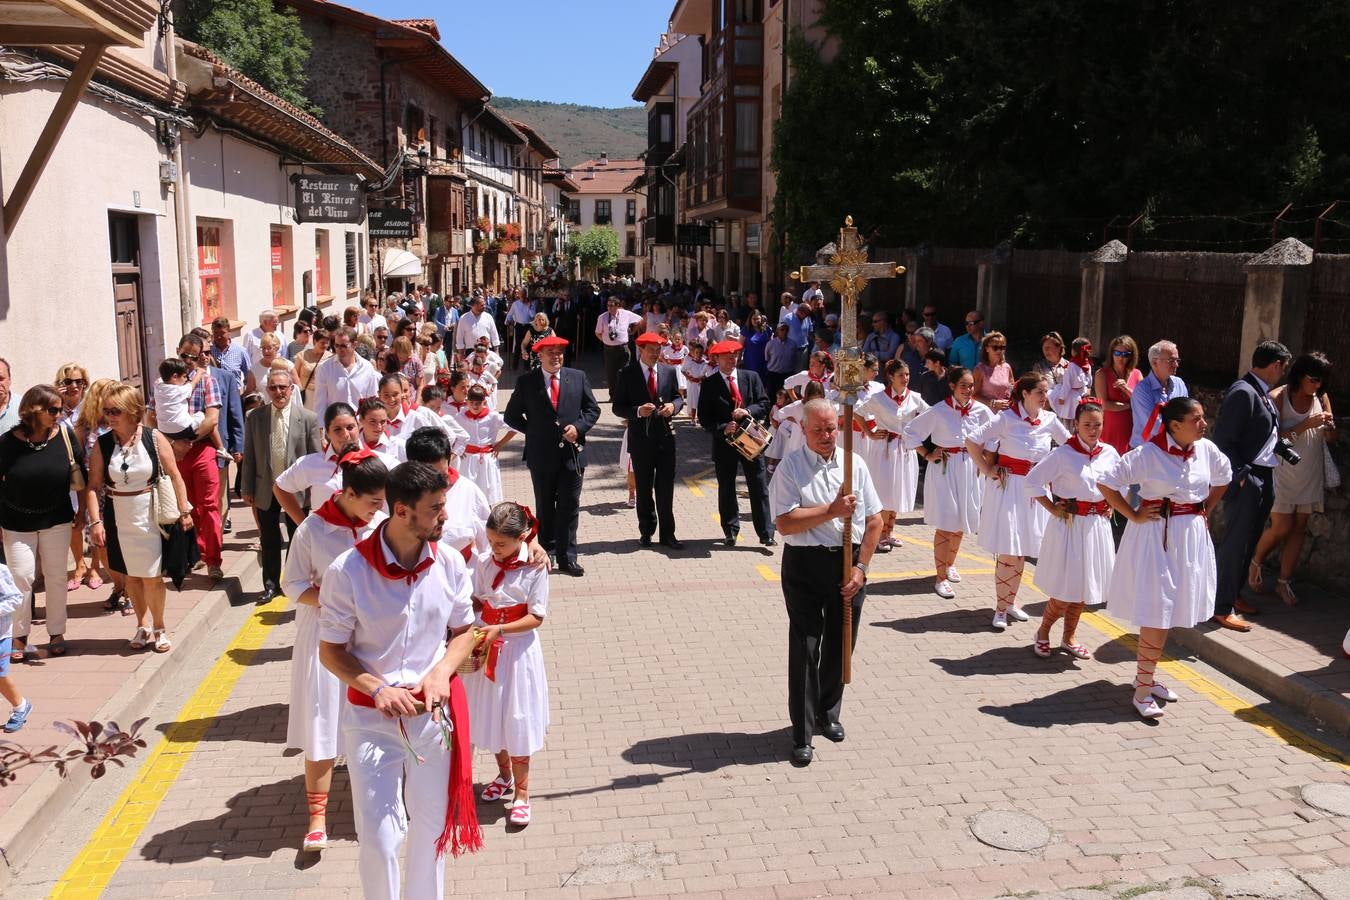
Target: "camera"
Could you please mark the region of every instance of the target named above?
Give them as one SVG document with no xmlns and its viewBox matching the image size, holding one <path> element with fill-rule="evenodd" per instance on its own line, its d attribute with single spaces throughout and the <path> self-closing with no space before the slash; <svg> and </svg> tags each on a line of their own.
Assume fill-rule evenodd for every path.
<svg viewBox="0 0 1350 900">
<path fill-rule="evenodd" d="M 1293 442 L 1286 438 L 1278 438 L 1275 444 L 1274 451 L 1276 455 L 1285 462 L 1291 465 L 1298 465 L 1301 461 L 1302 457 L 1294 448 Z"/>
</svg>

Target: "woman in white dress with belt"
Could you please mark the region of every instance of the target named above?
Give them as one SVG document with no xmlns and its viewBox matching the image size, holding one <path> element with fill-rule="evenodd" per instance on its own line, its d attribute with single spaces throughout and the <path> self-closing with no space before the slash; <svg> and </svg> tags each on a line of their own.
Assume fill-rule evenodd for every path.
<svg viewBox="0 0 1350 900">
<path fill-rule="evenodd" d="M 152 507 L 152 489 L 161 471 L 169 476 L 181 514 L 180 523 L 186 528 L 191 527 L 191 506 L 169 442 L 161 433 L 140 424 L 145 411 L 142 394 L 130 385 L 119 384 L 109 388 L 102 398 L 103 411 L 111 429 L 95 441 L 86 488 L 86 509 L 98 510 L 102 494 L 102 514 L 91 521 L 91 539 L 96 547 L 106 547 L 110 568 L 125 575 L 125 587 L 136 615 L 137 627 L 129 646 L 137 651 L 151 644 L 156 652 L 167 652 L 171 646 L 164 617 L 165 587 L 162 571 L 162 535 Z"/>
<path fill-rule="evenodd" d="M 296 600 L 296 636 L 293 648 L 286 746 L 303 750 L 308 823 L 301 847 L 310 853 L 327 848 L 326 810 L 338 745 L 338 722 L 344 694 L 341 681 L 319 662 L 319 611 L 323 575 L 336 557 L 364 538 L 384 519 L 384 488 L 389 470 L 374 453 L 351 442 L 341 450 L 338 464 L 343 487 L 339 493 L 330 495 L 302 522 L 291 539 L 281 586 L 283 594 Z"/>
<path fill-rule="evenodd" d="M 992 421 L 967 437 L 967 453 L 985 478 L 980 513 L 978 545 L 996 557 L 995 584 L 997 605 L 991 625 L 998 631 L 1006 630 L 1009 617 L 1023 623 L 1029 617 L 1016 603 L 1027 556 L 1038 556 L 1049 513 L 1026 494 L 1024 479 L 1034 465 L 1051 453 L 1053 443 L 1065 443 L 1070 433 L 1047 406 L 1048 383 L 1044 376 L 1034 372 L 1021 376 L 1013 386 L 1009 406 L 993 417 Z"/>
<path fill-rule="evenodd" d="M 1033 644 L 1033 653 L 1042 658 L 1051 657 L 1050 631 L 1059 619 L 1064 620 L 1061 650 L 1078 659 L 1090 659 L 1090 650 L 1076 642 L 1076 627 L 1086 604 L 1101 605 L 1114 567 L 1115 549 L 1110 520 L 1111 509 L 1097 486 L 1116 466 L 1120 456 L 1114 447 L 1099 441 L 1104 423 L 1103 405 L 1097 397 L 1085 397 L 1078 406 L 1074 417 L 1075 434 L 1033 467 L 1024 480 L 1027 495 L 1047 510 L 1051 517 L 1045 529 L 1037 565 L 1037 583 L 1049 599 Z"/>
<path fill-rule="evenodd" d="M 330 404 L 324 412 L 324 431 L 325 449 L 299 458 L 276 478 L 273 488 L 274 497 L 294 522 L 303 522 L 308 512 L 301 502 L 302 497 L 308 492 L 309 507 L 316 507 L 334 494 L 342 490 L 342 473 L 338 461 L 338 449 L 359 442 L 361 433 L 355 409 L 347 403 L 340 401 Z M 391 469 L 400 462 L 396 457 L 375 451 L 387 469 Z"/>
<path fill-rule="evenodd" d="M 1107 609 L 1115 617 L 1129 622 L 1139 630 L 1137 671 L 1132 702 L 1139 715 L 1153 719 L 1163 714 L 1155 700 L 1175 701 L 1178 696 L 1153 678 L 1170 627 L 1192 627 L 1213 617 L 1217 583 L 1215 554 L 1206 518 L 1220 501 L 1232 476 L 1231 464 L 1214 443 L 1204 438 L 1206 423 L 1200 402 L 1180 396 L 1167 402 L 1161 410 L 1162 427 L 1154 437 L 1127 453 L 1099 485 L 1107 502 L 1128 520 L 1107 592 Z M 1139 485 L 1140 507 L 1135 511 L 1123 496 L 1131 485 Z"/>
<path fill-rule="evenodd" d="M 913 419 L 904 429 L 904 445 L 925 457 L 929 461 L 924 488 L 924 521 L 934 527 L 935 592 L 946 600 L 956 596 L 952 585 L 962 579 L 954 564 L 965 533 L 978 531 L 981 499 L 975 465 L 966 451 L 966 438 L 994 419 L 988 407 L 974 400 L 974 379 L 969 369 L 958 366 L 948 368 L 946 377 L 952 393 L 944 402 L 931 407 Z M 930 439 L 934 446 L 931 451 L 924 449 L 923 442 Z"/>
<path fill-rule="evenodd" d="M 917 456 L 913 449 L 904 447 L 903 435 L 904 427 L 929 407 L 918 394 L 909 390 L 910 371 L 907 362 L 893 358 L 885 364 L 885 389 L 871 397 L 862 411 L 870 426 L 872 452 L 868 459 L 869 470 L 883 506 L 883 533 L 876 549 L 883 552 L 903 545 L 893 534 L 897 514 L 913 512 L 917 491 L 919 470 Z"/>
</svg>

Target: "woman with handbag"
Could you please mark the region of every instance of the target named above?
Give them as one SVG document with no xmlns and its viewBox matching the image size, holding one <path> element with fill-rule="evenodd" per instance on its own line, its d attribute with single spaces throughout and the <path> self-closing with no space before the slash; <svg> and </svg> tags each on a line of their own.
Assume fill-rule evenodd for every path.
<svg viewBox="0 0 1350 900">
<path fill-rule="evenodd" d="M 19 405 L 20 424 L 0 438 L 0 518 L 5 556 L 19 590 L 28 596 L 40 566 L 44 578 L 49 652 L 53 657 L 66 654 L 64 635 L 67 616 L 67 555 L 70 549 L 72 526 L 83 522 L 85 509 L 83 455 L 79 442 L 69 427 L 57 424 L 62 412 L 62 398 L 52 385 L 37 385 L 26 391 Z M 12 662 L 37 660 L 37 652 L 28 645 L 33 606 L 26 602 L 14 612 Z M 69 498 L 71 491 L 78 493 L 75 509 Z"/>
<path fill-rule="evenodd" d="M 111 429 L 96 440 L 91 458 L 89 483 L 84 495 L 89 508 L 97 509 L 99 491 L 105 495 L 101 515 L 93 514 L 90 533 L 95 546 L 106 547 L 111 570 L 121 573 L 137 619 L 137 628 L 128 646 L 137 651 L 152 643 L 155 653 L 167 652 L 171 647 L 164 619 L 165 591 L 162 568 L 164 534 L 161 527 L 176 523 L 185 528 L 191 527 L 191 506 L 168 439 L 156 430 L 141 425 L 145 407 L 141 393 L 129 385 L 119 383 L 104 394 L 102 413 Z"/>
</svg>

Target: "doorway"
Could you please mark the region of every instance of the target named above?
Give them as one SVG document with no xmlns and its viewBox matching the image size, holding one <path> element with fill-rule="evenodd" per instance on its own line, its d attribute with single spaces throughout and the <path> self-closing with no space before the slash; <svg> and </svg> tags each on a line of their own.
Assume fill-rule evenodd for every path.
<svg viewBox="0 0 1350 900">
<path fill-rule="evenodd" d="M 133 215 L 109 213 L 109 232 L 119 367 L 119 374 L 122 381 L 141 390 L 145 389 L 144 362 L 146 356 L 144 345 L 144 331 L 141 306 L 142 291 L 141 260 L 138 218 Z"/>
</svg>

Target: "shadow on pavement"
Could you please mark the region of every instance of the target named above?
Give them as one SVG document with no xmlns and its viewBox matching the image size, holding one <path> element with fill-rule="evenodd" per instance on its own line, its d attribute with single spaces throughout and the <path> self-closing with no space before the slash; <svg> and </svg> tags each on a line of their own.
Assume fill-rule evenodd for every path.
<svg viewBox="0 0 1350 900">
<path fill-rule="evenodd" d="M 1006 706 L 980 706 L 979 711 L 985 714 L 1002 718 L 1015 725 L 1038 728 L 1059 725 L 1088 724 L 1114 724 L 1128 722 L 1138 722 L 1146 727 L 1159 725 L 1159 720 L 1141 720 L 1130 705 L 1132 689 L 1129 685 L 1105 680 L 1099 680 Z"/>
<path fill-rule="evenodd" d="M 973 656 L 963 659 L 952 659 L 934 658 L 930 661 L 944 670 L 947 674 L 962 677 L 981 675 L 997 675 L 1009 673 L 1042 674 L 1079 670 L 1075 658 L 1063 653 L 1056 653 L 1046 660 L 1036 656 L 1028 643 L 991 648 Z"/>
<path fill-rule="evenodd" d="M 286 662 L 292 659 L 292 646 L 270 648 L 261 648 L 254 650 L 235 648 L 227 649 L 227 654 L 234 663 L 241 665 L 261 665 L 273 662 Z"/>
<path fill-rule="evenodd" d="M 265 743 L 284 743 L 288 713 L 288 704 L 278 702 L 205 718 L 186 719 L 157 725 L 156 729 L 163 733 L 168 743 L 189 743 L 211 738 L 211 734 L 218 734 L 230 742 L 243 740 Z"/>
<path fill-rule="evenodd" d="M 954 609 L 923 616 L 870 623 L 872 627 L 893 629 L 902 633 L 917 634 L 936 632 L 946 632 L 964 634 L 973 634 L 989 631 L 990 614 L 983 610 Z M 876 593 L 873 587 L 869 587 L 869 598 L 875 597 Z"/>
<path fill-rule="evenodd" d="M 295 617 L 295 610 L 293 606 L 285 610 L 280 611 L 268 610 L 262 611 L 256 614 L 260 624 L 268 626 L 275 626 L 288 624 L 294 621 Z"/>
<path fill-rule="evenodd" d="M 869 597 L 890 596 L 920 596 L 931 594 L 933 589 L 933 581 L 931 576 L 927 575 L 911 578 L 892 580 L 881 580 L 867 584 L 867 593 Z M 878 565 L 874 559 L 873 566 Z"/>
</svg>

